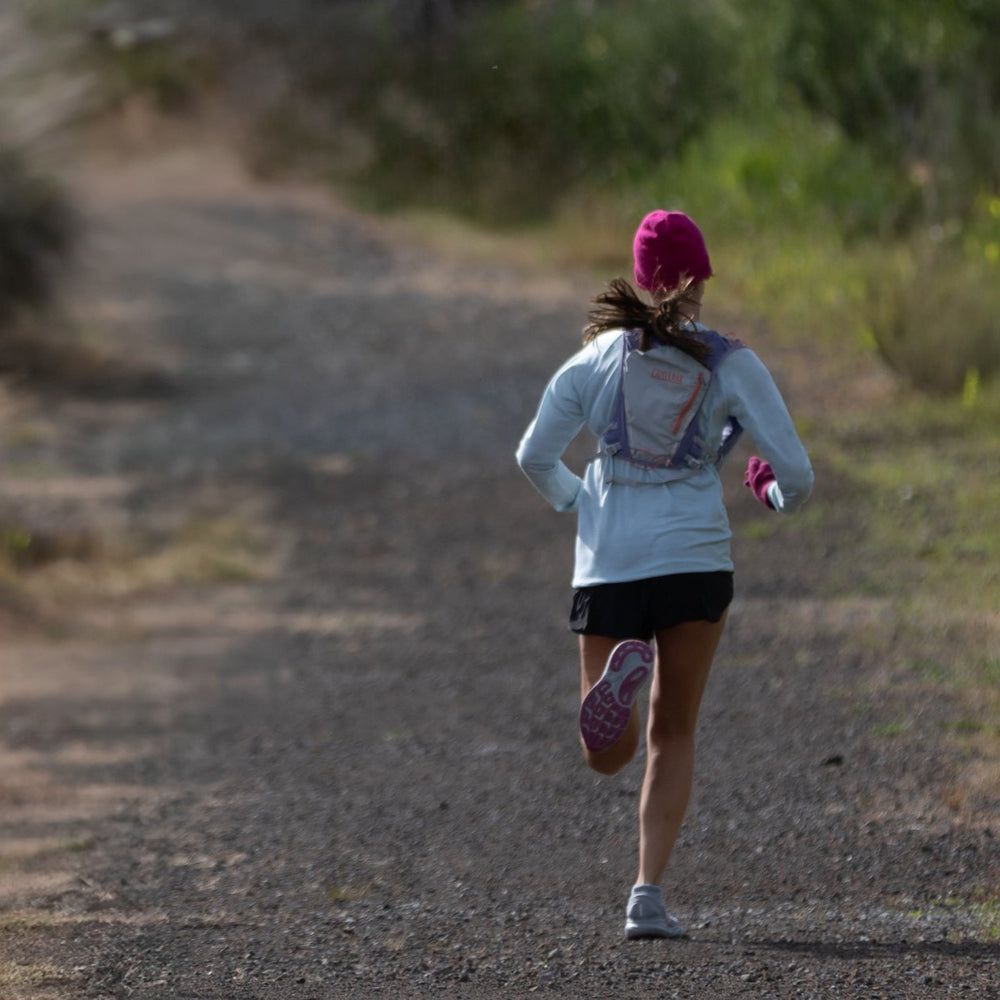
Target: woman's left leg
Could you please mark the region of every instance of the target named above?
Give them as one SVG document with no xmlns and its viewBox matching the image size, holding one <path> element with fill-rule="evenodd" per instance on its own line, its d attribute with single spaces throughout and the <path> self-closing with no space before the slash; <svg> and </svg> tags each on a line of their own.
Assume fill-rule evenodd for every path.
<svg viewBox="0 0 1000 1000">
<path fill-rule="evenodd" d="M 594 770 L 605 775 L 615 774 L 632 760 L 638 747 L 641 729 L 637 709 L 633 703 L 627 728 L 619 740 L 602 751 L 591 751 L 580 741 L 587 764 Z M 581 700 L 601 678 L 612 651 L 623 640 L 603 636 L 580 634 Z"/>
</svg>

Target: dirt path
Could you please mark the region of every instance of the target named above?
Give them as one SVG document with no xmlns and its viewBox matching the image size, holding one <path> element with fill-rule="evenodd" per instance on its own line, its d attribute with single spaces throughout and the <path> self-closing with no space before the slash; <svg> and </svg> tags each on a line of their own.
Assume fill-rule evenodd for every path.
<svg viewBox="0 0 1000 1000">
<path fill-rule="evenodd" d="M 873 702 L 867 683 L 899 637 L 893 607 L 855 595 L 824 604 L 808 596 L 832 545 L 789 523 L 769 546 L 750 533 L 737 544 L 739 595 L 706 699 L 697 792 L 665 890 L 691 936 L 671 943 L 621 941 L 622 908 L 633 871 L 639 760 L 614 781 L 587 774 L 574 747 L 575 662 L 564 624 L 572 524 L 546 511 L 512 464 L 512 450 L 547 375 L 572 345 L 590 285 L 583 277 L 531 278 L 512 269 L 445 259 L 312 191 L 254 185 L 224 152 L 200 146 L 116 164 L 96 161 L 76 177 L 91 233 L 73 308 L 136 361 L 169 375 L 169 392 L 104 399 L 4 393 L 5 461 L 23 471 L 4 485 L 1 499 L 46 524 L 78 526 L 99 548 L 84 576 L 55 570 L 37 627 L 0 633 L 0 997 L 296 998 L 557 995 L 575 998 L 995 996 L 999 857 L 988 817 L 959 815 L 948 800 L 963 760 L 936 736 L 945 705 L 926 705 L 915 728 L 892 740 L 879 731 L 902 702 Z M 735 523 L 756 518 L 729 471 Z M 791 386 L 803 383 L 794 356 L 779 361 Z"/>
</svg>

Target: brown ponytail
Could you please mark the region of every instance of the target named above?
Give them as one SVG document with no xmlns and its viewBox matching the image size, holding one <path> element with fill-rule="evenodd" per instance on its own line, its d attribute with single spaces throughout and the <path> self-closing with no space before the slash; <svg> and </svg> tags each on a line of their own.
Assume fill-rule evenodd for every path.
<svg viewBox="0 0 1000 1000">
<path fill-rule="evenodd" d="M 609 284 L 608 289 L 595 297 L 583 333 L 583 342 L 588 343 L 601 333 L 619 329 L 640 331 L 639 349 L 645 351 L 659 343 L 674 347 L 704 363 L 710 354 L 709 348 L 689 330 L 683 329 L 682 325 L 691 322 L 689 290 L 697 283 L 685 278 L 656 304 L 649 305 L 624 278 L 615 278 Z"/>
</svg>

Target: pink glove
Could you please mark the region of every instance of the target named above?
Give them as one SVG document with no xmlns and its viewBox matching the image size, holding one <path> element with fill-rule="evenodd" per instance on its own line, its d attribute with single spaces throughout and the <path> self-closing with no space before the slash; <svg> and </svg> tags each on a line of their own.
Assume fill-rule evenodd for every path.
<svg viewBox="0 0 1000 1000">
<path fill-rule="evenodd" d="M 767 495 L 767 491 L 771 484 L 775 482 L 776 478 L 769 463 L 753 455 L 749 460 L 746 472 L 744 483 L 761 503 L 773 510 L 774 506 Z"/>
</svg>

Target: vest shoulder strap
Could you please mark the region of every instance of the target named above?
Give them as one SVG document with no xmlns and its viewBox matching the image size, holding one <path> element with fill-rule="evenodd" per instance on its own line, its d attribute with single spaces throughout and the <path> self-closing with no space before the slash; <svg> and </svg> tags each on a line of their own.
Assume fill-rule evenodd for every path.
<svg viewBox="0 0 1000 1000">
<path fill-rule="evenodd" d="M 638 352 L 639 331 L 629 331 L 622 335 L 622 354 L 619 379 L 611 422 L 599 441 L 602 454 L 624 460 L 634 468 L 686 471 L 719 461 L 735 444 L 742 429 L 734 418 L 729 418 L 720 441 L 712 448 L 700 436 L 700 411 L 714 371 L 732 353 L 745 345 L 736 339 L 724 336 L 713 330 L 699 329 L 698 336 L 710 349 L 704 364 L 674 348 Z"/>
</svg>

